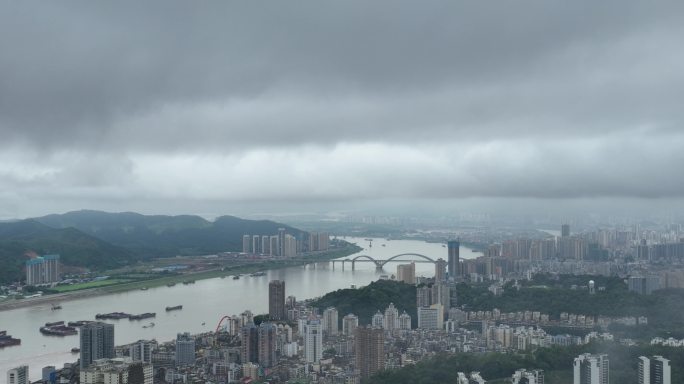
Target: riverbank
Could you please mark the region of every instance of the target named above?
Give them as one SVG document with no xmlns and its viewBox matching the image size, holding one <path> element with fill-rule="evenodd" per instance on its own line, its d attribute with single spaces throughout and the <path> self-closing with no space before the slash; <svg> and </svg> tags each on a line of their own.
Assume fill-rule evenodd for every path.
<svg viewBox="0 0 684 384">
<path fill-rule="evenodd" d="M 124 283 L 95 288 L 91 288 L 47 295 L 24 299 L 11 299 L 0 302 L 0 312 L 20 308 L 50 304 L 129 291 L 181 283 L 191 280 L 201 280 L 222 277 L 232 276 L 305 265 L 318 262 L 322 262 L 343 257 L 359 252 L 362 248 L 352 244 L 349 244 L 345 247 L 324 252 L 287 259 L 263 261 L 230 267 L 219 268 L 197 272 L 192 272 Z"/>
</svg>

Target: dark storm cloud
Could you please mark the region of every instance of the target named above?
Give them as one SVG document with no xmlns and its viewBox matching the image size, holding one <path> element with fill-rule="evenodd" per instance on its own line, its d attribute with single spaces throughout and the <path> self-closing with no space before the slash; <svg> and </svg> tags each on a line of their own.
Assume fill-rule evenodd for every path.
<svg viewBox="0 0 684 384">
<path fill-rule="evenodd" d="M 220 2 L 199 4 L 190 2 L 8 2 L 0 6 L 0 161 L 0 192 L 19 200 L 49 186 L 64 196 L 144 198 L 256 200 L 310 198 L 325 200 L 378 198 L 382 196 L 455 198 L 474 196 L 568 197 L 592 196 L 681 197 L 684 181 L 671 177 L 681 160 L 684 78 L 680 36 L 684 36 L 684 3 L 674 1 L 649 3 L 632 1 L 576 2 L 532 1 L 513 2 L 451 1 L 419 2 L 311 2 Z M 226 188 L 239 176 L 248 180 L 221 197 L 213 188 Z M 345 188 L 337 188 L 332 173 L 345 176 Z M 376 175 L 385 175 L 389 190 L 377 187 Z M 647 175 L 648 184 L 634 182 L 635 171 Z M 280 180 L 283 187 L 274 192 L 265 180 Z M 259 168 L 263 178 L 249 178 Z"/>
</svg>

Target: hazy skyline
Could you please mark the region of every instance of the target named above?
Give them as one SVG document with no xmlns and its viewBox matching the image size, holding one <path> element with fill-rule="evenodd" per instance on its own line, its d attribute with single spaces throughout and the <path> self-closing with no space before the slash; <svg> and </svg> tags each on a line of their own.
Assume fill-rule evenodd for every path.
<svg viewBox="0 0 684 384">
<path fill-rule="evenodd" d="M 512 203 L 542 209 L 555 205 L 572 210 L 584 204 L 617 211 L 679 208 L 683 207 L 684 121 L 684 56 L 680 44 L 684 31 L 684 3 L 619 1 L 561 3 L 541 1 L 511 2 L 414 2 L 380 1 L 249 3 L 122 2 L 5 2 L 0 7 L 0 218 L 23 217 L 83 208 L 168 213 L 224 214 L 257 211 L 297 211 L 373 207 L 379 200 L 428 206 L 505 208 Z"/>
</svg>

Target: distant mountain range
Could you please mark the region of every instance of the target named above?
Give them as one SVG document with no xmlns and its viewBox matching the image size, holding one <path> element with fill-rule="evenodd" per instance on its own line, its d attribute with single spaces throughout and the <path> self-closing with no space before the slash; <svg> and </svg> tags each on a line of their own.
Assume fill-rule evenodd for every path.
<svg viewBox="0 0 684 384">
<path fill-rule="evenodd" d="M 16 281 L 23 278 L 22 267 L 27 257 L 23 255 L 29 250 L 39 254 L 60 253 L 63 264 L 95 269 L 110 268 L 149 258 L 205 254 L 227 251 L 241 251 L 243 234 L 276 234 L 279 228 L 285 228 L 289 234 L 297 236 L 304 234 L 301 230 L 282 224 L 265 220 L 246 220 L 231 216 L 222 216 L 211 222 L 198 216 L 186 215 L 177 216 L 145 215 L 130 212 L 116 213 L 83 210 L 60 214 L 55 214 L 21 221 L 0 223 L 0 278 L 0 282 Z"/>
</svg>

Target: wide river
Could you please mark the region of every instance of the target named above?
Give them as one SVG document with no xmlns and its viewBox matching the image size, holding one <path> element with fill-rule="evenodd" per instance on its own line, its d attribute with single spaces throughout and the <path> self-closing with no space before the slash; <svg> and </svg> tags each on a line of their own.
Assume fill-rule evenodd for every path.
<svg viewBox="0 0 684 384">
<path fill-rule="evenodd" d="M 10 335 L 22 339 L 22 345 L 0 349 L 0 383 L 5 383 L 7 370 L 19 365 L 28 364 L 31 381 L 40 379 L 42 367 L 49 365 L 60 367 L 67 362 L 76 362 L 79 354 L 71 354 L 70 349 L 79 345 L 78 336 L 57 337 L 43 336 L 38 330 L 44 323 L 57 321 L 94 320 L 95 314 L 119 311 L 133 313 L 156 312 L 156 318 L 139 321 L 114 320 L 116 345 L 126 344 L 141 339 L 155 339 L 161 342 L 173 340 L 178 332 L 198 333 L 213 330 L 223 315 L 238 314 L 248 309 L 257 314 L 266 313 L 268 309 L 268 281 L 275 279 L 286 280 L 286 295 L 293 295 L 300 299 L 313 298 L 338 289 L 366 285 L 375 280 L 382 274 L 395 274 L 398 263 L 388 263 L 382 271 L 377 271 L 373 263 L 357 263 L 354 272 L 348 263 L 343 271 L 339 262 L 333 270 L 332 262 L 321 262 L 303 266 L 267 271 L 266 276 L 254 277 L 244 276 L 235 281 L 231 277 L 201 280 L 189 285 L 178 284 L 173 287 L 160 287 L 62 302 L 62 310 L 52 310 L 49 304 L 39 305 L 0 312 L 0 330 L 7 330 Z M 356 243 L 365 249 L 350 257 L 363 254 L 382 259 L 403 253 L 419 253 L 435 259 L 442 257 L 447 261 L 447 250 L 441 244 L 410 240 L 396 240 L 374 239 L 370 248 L 366 239 L 346 237 L 347 241 Z M 416 275 L 430 277 L 434 275 L 434 265 L 430 263 L 416 263 Z M 464 259 L 475 258 L 481 254 L 462 246 L 459 255 Z M 183 305 L 183 310 L 166 312 L 165 306 Z M 151 321 L 155 323 L 154 327 L 142 328 Z"/>
</svg>

